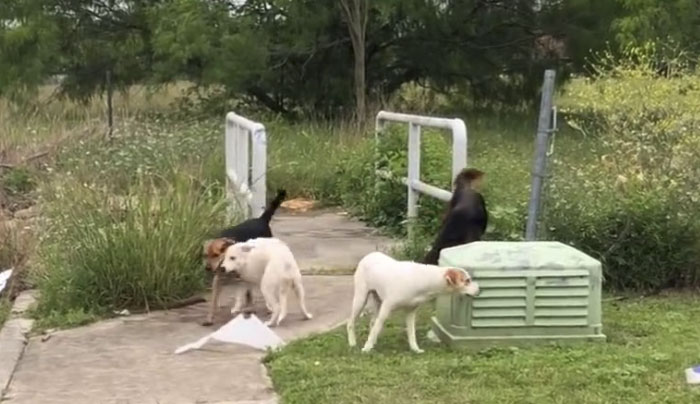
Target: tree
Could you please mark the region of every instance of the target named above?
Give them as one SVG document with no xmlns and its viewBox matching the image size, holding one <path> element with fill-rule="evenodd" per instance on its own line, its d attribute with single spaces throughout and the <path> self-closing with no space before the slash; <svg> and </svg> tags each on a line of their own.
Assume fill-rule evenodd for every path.
<svg viewBox="0 0 700 404">
<path fill-rule="evenodd" d="M 697 56 L 700 52 L 700 44 L 697 40 L 700 36 L 700 3 L 696 0 L 616 0 L 617 3 L 623 7 L 624 13 L 615 19 L 612 26 L 617 43 L 623 47 L 630 45 L 639 45 L 647 42 L 666 43 L 671 41 L 680 48 Z"/>
<path fill-rule="evenodd" d="M 366 90 L 365 73 L 366 65 L 365 46 L 368 18 L 368 13 L 369 5 L 367 4 L 368 0 L 340 0 L 340 4 L 343 11 L 343 14 L 348 26 L 348 30 L 352 45 L 354 57 L 354 91 L 356 103 L 355 113 L 357 118 L 358 125 L 362 126 L 366 117 Z"/>
<path fill-rule="evenodd" d="M 0 95 L 10 95 L 14 100 L 30 92 L 49 75 L 57 73 L 55 66 L 57 60 L 59 44 L 58 39 L 58 27 L 43 12 L 41 0 L 3 0 L 0 4 Z"/>
</svg>

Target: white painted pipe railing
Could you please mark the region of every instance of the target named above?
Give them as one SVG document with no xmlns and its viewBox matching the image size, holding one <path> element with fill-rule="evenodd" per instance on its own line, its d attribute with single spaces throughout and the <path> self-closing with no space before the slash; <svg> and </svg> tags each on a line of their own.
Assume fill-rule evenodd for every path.
<svg viewBox="0 0 700 404">
<path fill-rule="evenodd" d="M 225 160 L 227 183 L 226 189 L 228 198 L 234 201 L 247 217 L 251 215 L 257 218 L 264 211 L 266 203 L 266 173 L 267 143 L 265 127 L 261 124 L 238 115 L 230 111 L 226 116 L 225 129 Z M 249 146 L 252 142 L 252 154 Z"/>
<path fill-rule="evenodd" d="M 381 111 L 376 116 L 376 124 L 375 141 L 377 141 L 387 122 L 407 123 L 409 131 L 408 146 L 408 170 L 407 177 L 402 178 L 402 182 L 408 187 L 407 217 L 410 222 L 418 216 L 418 194 L 422 193 L 444 201 L 450 201 L 452 192 L 425 183 L 420 180 L 420 147 L 421 127 L 430 127 L 450 130 L 452 135 L 452 181 L 467 164 L 467 129 L 463 120 L 431 117 Z M 377 169 L 377 175 L 386 178 L 392 174 Z"/>
</svg>

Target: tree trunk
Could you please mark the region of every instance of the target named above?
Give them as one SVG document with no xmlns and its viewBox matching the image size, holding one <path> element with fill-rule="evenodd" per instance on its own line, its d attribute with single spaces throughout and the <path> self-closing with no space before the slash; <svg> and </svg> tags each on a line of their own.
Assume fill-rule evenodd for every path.
<svg viewBox="0 0 700 404">
<path fill-rule="evenodd" d="M 366 61 L 366 50 L 365 46 L 366 34 L 366 30 L 368 19 L 368 0 L 340 0 L 343 13 L 347 23 L 353 49 L 354 59 L 354 89 L 356 105 L 356 109 L 355 113 L 358 126 L 362 127 L 365 121 L 367 112 L 366 103 L 366 79 L 365 75 Z"/>
<path fill-rule="evenodd" d="M 113 93 L 112 78 L 112 74 L 111 70 L 107 70 L 106 75 L 107 104 L 108 126 L 107 138 L 111 140 L 113 136 Z"/>
</svg>

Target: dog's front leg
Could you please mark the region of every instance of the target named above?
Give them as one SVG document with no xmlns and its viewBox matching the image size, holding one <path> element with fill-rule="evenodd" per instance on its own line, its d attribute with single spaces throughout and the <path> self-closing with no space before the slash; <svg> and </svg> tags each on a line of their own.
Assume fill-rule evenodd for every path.
<svg viewBox="0 0 700 404">
<path fill-rule="evenodd" d="M 235 300 L 234 305 L 231 310 L 231 314 L 235 315 L 240 313 L 243 310 L 244 306 L 247 302 L 247 296 L 249 292 L 246 284 L 241 282 L 235 286 Z"/>
<path fill-rule="evenodd" d="M 411 350 L 416 353 L 423 353 L 425 350 L 420 349 L 417 343 L 416 336 L 416 330 L 415 326 L 416 322 L 417 307 L 408 312 L 406 319 L 406 327 L 409 345 Z"/>
<path fill-rule="evenodd" d="M 213 324 L 213 318 L 215 313 L 218 308 L 218 301 L 221 287 L 220 282 L 220 274 L 216 273 L 213 278 L 212 287 L 212 300 L 211 300 L 209 312 L 206 319 L 206 320 L 201 324 L 205 326 L 209 326 Z"/>
<path fill-rule="evenodd" d="M 388 317 L 391 311 L 391 303 L 384 301 L 381 305 L 378 313 L 372 325 L 367 341 L 362 350 L 362 352 L 370 352 L 373 348 L 376 343 L 378 337 L 382 330 L 384 323 Z"/>
</svg>

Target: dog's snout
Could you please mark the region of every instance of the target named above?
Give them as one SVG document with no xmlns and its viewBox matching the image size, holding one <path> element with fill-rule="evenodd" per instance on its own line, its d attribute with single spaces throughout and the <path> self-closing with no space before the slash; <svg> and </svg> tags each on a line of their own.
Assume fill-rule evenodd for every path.
<svg viewBox="0 0 700 404">
<path fill-rule="evenodd" d="M 472 282 L 468 283 L 463 291 L 467 294 L 473 297 L 474 297 L 478 296 L 481 292 L 478 283 L 472 281 Z"/>
</svg>

